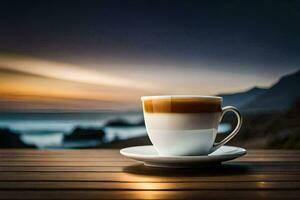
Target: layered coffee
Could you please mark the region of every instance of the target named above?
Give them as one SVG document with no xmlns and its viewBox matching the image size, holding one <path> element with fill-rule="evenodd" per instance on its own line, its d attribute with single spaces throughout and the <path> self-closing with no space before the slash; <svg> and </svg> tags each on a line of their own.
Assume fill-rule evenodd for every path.
<svg viewBox="0 0 300 200">
<path fill-rule="evenodd" d="M 149 97 L 143 98 L 143 102 L 144 116 L 147 123 L 147 128 L 154 129 L 163 129 L 190 130 L 194 130 L 215 127 L 218 123 L 219 118 L 222 110 L 221 106 L 222 104 L 222 98 L 212 97 L 194 97 L 166 96 L 160 96 L 158 97 Z"/>
<path fill-rule="evenodd" d="M 237 109 L 233 107 L 228 107 L 222 108 L 222 98 L 214 96 L 197 96 L 185 95 L 183 96 L 154 96 L 142 97 L 145 123 L 148 135 L 155 148 L 158 150 L 159 154 L 164 155 L 206 155 L 227 142 L 237 133 L 241 125 L 241 117 Z M 232 111 L 237 115 L 238 121 L 237 126 L 232 133 L 219 143 L 215 143 L 218 126 L 223 115 L 226 111 Z"/>
<path fill-rule="evenodd" d="M 182 145 L 182 140 L 187 140 L 187 145 L 192 145 L 197 149 L 191 149 L 195 152 L 199 152 L 198 148 L 208 147 L 211 146 L 217 133 L 218 124 L 221 116 L 221 112 L 222 98 L 212 97 L 187 97 L 162 96 L 158 97 L 147 97 L 142 99 L 143 101 L 144 117 L 147 130 L 150 138 L 153 143 L 160 144 L 156 146 L 170 146 L 174 145 L 179 147 L 173 150 L 176 155 L 177 151 L 183 152 L 187 155 L 190 153 L 191 148 Z M 193 145 L 194 142 L 202 145 Z M 186 152 L 182 149 L 185 149 L 189 152 Z M 174 138 L 171 141 L 170 138 Z"/>
</svg>

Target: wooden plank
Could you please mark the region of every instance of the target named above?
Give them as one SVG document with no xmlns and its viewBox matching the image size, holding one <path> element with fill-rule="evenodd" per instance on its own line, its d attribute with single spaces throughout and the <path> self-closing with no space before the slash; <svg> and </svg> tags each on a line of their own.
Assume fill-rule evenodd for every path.
<svg viewBox="0 0 300 200">
<path fill-rule="evenodd" d="M 63 191 L 59 190 L 55 191 L 35 191 L 31 190 L 29 191 L 0 191 L 0 199 L 12 199 L 16 200 L 21 199 L 45 199 L 49 200 L 56 199 L 67 199 L 65 200 L 74 199 L 113 199 L 178 199 L 197 199 L 205 197 L 205 199 L 241 199 L 245 200 L 252 199 L 299 199 L 299 191 L 296 190 L 292 191 L 279 190 L 277 191 L 254 191 L 250 190 L 240 191 L 230 191 L 222 190 L 214 191 L 208 190 L 196 191 L 190 192 L 192 191 L 112 191 Z"/>
<path fill-rule="evenodd" d="M 0 159 L 42 159 L 47 158 L 52 159 L 56 158 L 59 159 L 64 158 L 68 159 L 89 158 L 89 159 L 96 158 L 100 159 L 101 158 L 126 158 L 123 156 L 118 152 L 112 153 L 109 152 L 105 154 L 102 153 L 94 154 L 83 155 L 85 154 L 9 154 L 1 155 L 0 153 Z M 248 153 L 244 156 L 242 157 L 247 158 L 295 158 L 299 158 L 300 156 L 300 151 L 299 154 L 254 154 Z"/>
<path fill-rule="evenodd" d="M 0 158 L 0 164 L 2 165 L 6 163 L 23 162 L 129 162 L 136 161 L 131 159 L 123 157 L 119 158 L 66 158 L 60 157 L 62 158 L 14 158 L 4 159 Z M 242 158 L 240 159 L 236 159 L 233 161 L 254 162 L 287 162 L 291 163 L 292 162 L 296 162 L 300 163 L 300 159 L 298 158 L 258 158 L 252 159 L 246 158 Z"/>
<path fill-rule="evenodd" d="M 236 160 L 241 161 L 264 161 L 275 162 L 279 161 L 284 162 L 298 162 L 300 161 L 300 157 L 241 157 Z"/>
<path fill-rule="evenodd" d="M 258 172 L 300 172 L 300 162 L 296 163 L 276 162 L 236 162 L 232 162 L 224 163 L 222 166 L 214 168 L 205 169 L 205 172 L 234 172 L 243 171 L 248 174 Z M 29 171 L 36 172 L 44 172 L 42 171 L 59 172 L 68 171 L 72 172 L 76 171 L 78 172 L 82 171 L 93 172 L 118 172 L 131 171 L 122 166 L 0 166 L 0 172 L 31 172 Z M 135 169 L 130 170 L 135 172 L 141 171 L 151 173 L 155 173 L 159 170 L 160 171 L 166 171 L 168 172 L 173 170 L 163 169 L 153 169 L 145 166 L 141 164 L 135 164 L 130 166 Z M 187 172 L 198 172 L 199 169 L 179 169 L 175 170 L 182 173 Z"/>
<path fill-rule="evenodd" d="M 126 161 L 131 161 L 131 160 L 123 156 L 124 157 L 104 157 L 106 158 L 96 157 L 93 158 L 89 157 L 85 157 L 81 156 L 83 157 L 51 157 L 53 158 L 45 157 L 34 158 L 30 157 L 16 157 L 4 158 L 0 158 L 0 162 L 95 162 L 108 161 L 115 162 Z"/>
<path fill-rule="evenodd" d="M 47 155 L 49 154 L 43 155 L 23 155 L 17 154 L 19 155 L 2 155 L 1 154 L 0 159 L 14 159 L 12 158 L 21 159 L 23 158 L 28 159 L 37 159 L 50 158 L 48 159 L 59 158 L 57 159 L 64 158 L 74 159 L 83 158 L 87 158 L 91 159 L 94 158 L 98 159 L 105 158 L 116 158 L 114 159 L 122 158 L 126 158 L 120 154 L 116 154 L 96 155 L 86 155 L 86 156 L 78 154 L 74 155 L 60 154 L 62 155 Z M 242 157 L 250 159 L 257 158 L 296 158 L 296 159 L 300 157 L 300 156 L 295 154 L 289 155 L 252 155 L 247 154 Z"/>
<path fill-rule="evenodd" d="M 30 162 L 25 161 L 21 162 L 15 161 L 14 163 L 13 161 L 9 162 L 4 162 L 0 161 L 0 167 L 6 167 L 13 166 L 18 167 L 16 166 L 23 167 L 74 167 L 84 167 L 82 166 L 89 167 L 104 167 L 113 166 L 126 167 L 134 165 L 141 164 L 141 162 L 131 160 L 127 160 L 125 161 L 99 161 L 93 162 L 95 161 L 77 162 L 70 161 L 64 162 L 65 161 L 49 162 Z M 276 161 L 243 161 L 244 162 L 251 163 L 254 165 L 261 163 L 267 163 L 265 162 L 272 163 L 277 163 L 273 165 L 278 165 L 278 163 L 283 163 L 286 165 L 291 165 L 291 166 L 300 164 L 300 162 L 292 162 L 282 161 L 284 162 Z M 242 161 L 237 160 L 226 162 L 222 163 L 225 165 L 229 163 L 234 163 L 238 165 L 238 164 L 242 162 Z"/>
<path fill-rule="evenodd" d="M 103 166 L 98 166 L 94 167 L 86 166 L 79 166 L 81 167 L 75 166 L 66 166 L 68 167 L 62 166 L 64 167 L 58 166 L 11 166 L 0 166 L 0 172 L 45 172 L 49 171 L 50 172 L 68 172 L 66 171 L 73 172 L 99 172 L 121 172 L 123 171 L 123 167 L 113 166 L 107 166 L 109 167 Z"/>
<path fill-rule="evenodd" d="M 7 163 L 12 161 L 14 162 L 18 161 L 22 162 L 22 161 L 26 162 L 33 161 L 31 162 L 38 161 L 36 162 L 45 161 L 49 162 L 54 161 L 61 161 L 65 162 L 70 161 L 82 162 L 103 161 L 128 161 L 130 160 L 120 155 L 118 151 L 112 150 L 114 151 L 108 151 L 104 154 L 100 151 L 95 154 L 88 153 L 88 154 L 83 153 L 73 154 L 58 154 L 56 151 L 55 154 L 49 154 L 29 155 L 25 154 L 25 156 L 22 154 L 16 154 L 16 153 L 9 155 L 0 155 L 0 165 L 3 166 L 3 162 Z M 300 161 L 300 154 L 281 155 L 277 154 L 273 155 L 274 154 L 266 155 L 253 155 L 249 153 L 247 155 L 237 159 L 239 161 L 270 161 L 277 162 L 275 161 L 290 162 L 296 162 Z M 46 150 L 41 152 L 47 152 Z M 50 151 L 53 152 L 53 150 Z"/>
<path fill-rule="evenodd" d="M 86 149 L 80 150 L 37 150 L 39 149 L 32 150 L 28 150 L 10 149 L 6 150 L 0 149 L 0 157 L 5 156 L 11 156 L 9 155 L 16 156 L 66 156 L 64 155 L 71 156 L 80 156 L 86 154 L 86 156 L 98 156 L 115 155 L 119 155 L 119 149 L 115 149 L 111 150 L 107 149 L 103 150 L 102 149 L 92 150 L 84 150 Z M 300 154 L 300 150 L 280 151 L 281 150 L 275 151 L 265 150 L 261 151 L 253 150 L 247 150 L 248 156 L 278 156 L 276 155 L 283 156 L 290 156 L 297 155 L 297 156 Z"/>
<path fill-rule="evenodd" d="M 0 164 L 2 163 L 17 162 L 93 162 L 106 161 L 117 162 L 121 162 L 126 161 L 124 162 L 132 161 L 132 160 L 123 156 L 124 157 L 118 156 L 120 157 L 86 157 L 82 156 L 83 157 L 41 157 L 37 158 L 31 157 L 16 157 L 4 158 L 0 158 Z M 245 157 L 247 156 L 236 159 L 236 161 L 254 161 L 258 162 L 259 161 L 264 162 L 262 161 L 275 162 L 279 161 L 284 162 L 300 162 L 300 157 L 298 156 L 286 157 L 273 156 L 275 157 Z"/>
<path fill-rule="evenodd" d="M 139 162 L 132 161 L 128 160 L 130 161 L 117 162 L 119 161 L 111 161 L 107 162 L 103 161 L 95 162 L 88 161 L 90 162 L 24 162 L 0 162 L 0 166 L 124 166 L 122 167 L 133 165 L 138 163 Z"/>
<path fill-rule="evenodd" d="M 26 149 L 0 149 L 0 156 L 3 155 L 66 155 L 70 156 L 75 155 L 79 155 L 94 156 L 105 155 L 109 154 L 114 155 L 119 154 L 119 149 L 93 149 L 85 150 L 87 149 L 81 150 L 46 150 Z M 264 155 L 300 155 L 300 150 L 248 150 L 248 154 L 251 155 L 257 156 Z"/>
<path fill-rule="evenodd" d="M 123 173 L 115 173 L 107 172 L 103 173 L 95 172 L 0 172 L 0 181 L 108 181 L 131 182 L 211 182 L 209 181 L 218 182 L 232 182 L 241 181 L 245 182 L 250 181 L 300 181 L 300 174 L 280 173 L 272 173 L 268 174 L 264 173 L 259 174 L 234 174 L 226 175 L 222 174 L 216 175 L 201 175 L 191 174 L 187 175 L 185 174 L 181 175 L 177 173 L 163 175 L 163 173 L 154 175 L 141 174 Z"/>
<path fill-rule="evenodd" d="M 146 182 L 132 183 L 124 182 L 126 183 L 118 182 L 0 182 L 0 190 L 15 190 L 19 189 L 46 190 L 73 190 L 75 189 L 84 190 L 146 190 L 209 190 L 272 190 L 285 189 L 292 190 L 300 189 L 300 182 L 229 182 L 187 182 L 167 183 L 163 182 L 159 183 L 152 183 Z"/>
<path fill-rule="evenodd" d="M 15 158 L 18 159 L 27 158 L 31 159 L 50 158 L 69 158 L 71 159 L 86 158 L 126 158 L 121 155 L 122 154 L 111 154 L 107 153 L 109 154 L 94 154 L 90 155 L 72 154 L 71 155 L 65 154 L 56 155 L 48 154 L 42 155 L 44 154 L 37 155 L 33 155 L 27 154 L 23 155 L 19 154 L 13 155 L 14 154 L 8 155 L 0 155 L 0 159 L 11 159 Z M 242 157 L 247 158 L 292 158 L 299 158 L 300 156 L 296 154 L 276 155 L 266 154 L 268 155 L 263 154 L 259 155 L 256 155 L 250 154 L 249 153 Z"/>
</svg>

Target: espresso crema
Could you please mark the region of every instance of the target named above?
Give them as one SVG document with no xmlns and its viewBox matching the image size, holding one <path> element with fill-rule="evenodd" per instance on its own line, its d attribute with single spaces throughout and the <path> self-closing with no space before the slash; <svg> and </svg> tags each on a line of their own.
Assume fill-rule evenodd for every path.
<svg viewBox="0 0 300 200">
<path fill-rule="evenodd" d="M 207 97 L 203 98 L 191 97 L 190 98 L 184 97 L 175 97 L 169 96 L 171 97 L 159 98 L 154 97 L 150 98 L 143 98 L 143 106 L 144 112 L 149 113 L 204 113 L 221 112 L 222 110 L 222 98 L 214 97 Z"/>
</svg>

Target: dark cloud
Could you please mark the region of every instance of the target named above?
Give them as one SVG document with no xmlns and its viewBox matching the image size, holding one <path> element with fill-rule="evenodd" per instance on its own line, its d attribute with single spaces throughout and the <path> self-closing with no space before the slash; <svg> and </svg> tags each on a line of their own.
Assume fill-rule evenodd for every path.
<svg viewBox="0 0 300 200">
<path fill-rule="evenodd" d="M 59 57 L 81 57 L 100 58 L 104 60 L 118 60 L 122 61 L 139 60 L 143 62 L 162 61 L 181 63 L 215 62 L 216 68 L 227 67 L 229 71 L 231 66 L 238 66 L 243 70 L 249 67 L 257 71 L 273 71 L 279 70 L 284 71 L 299 68 L 300 64 L 299 54 L 300 50 L 300 1 L 78 1 L 37 1 L 15 2 L 9 1 L 1 4 L 0 17 L 0 50 L 8 51 L 15 51 L 37 55 Z"/>
</svg>

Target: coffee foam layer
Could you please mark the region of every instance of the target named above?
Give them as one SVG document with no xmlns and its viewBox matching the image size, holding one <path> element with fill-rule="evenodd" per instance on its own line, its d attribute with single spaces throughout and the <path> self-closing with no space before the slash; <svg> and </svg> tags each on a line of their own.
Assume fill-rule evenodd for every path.
<svg viewBox="0 0 300 200">
<path fill-rule="evenodd" d="M 221 112 L 222 99 L 220 98 L 146 98 L 144 99 L 143 100 L 143 106 L 144 112 L 149 113 L 208 113 Z"/>
</svg>

